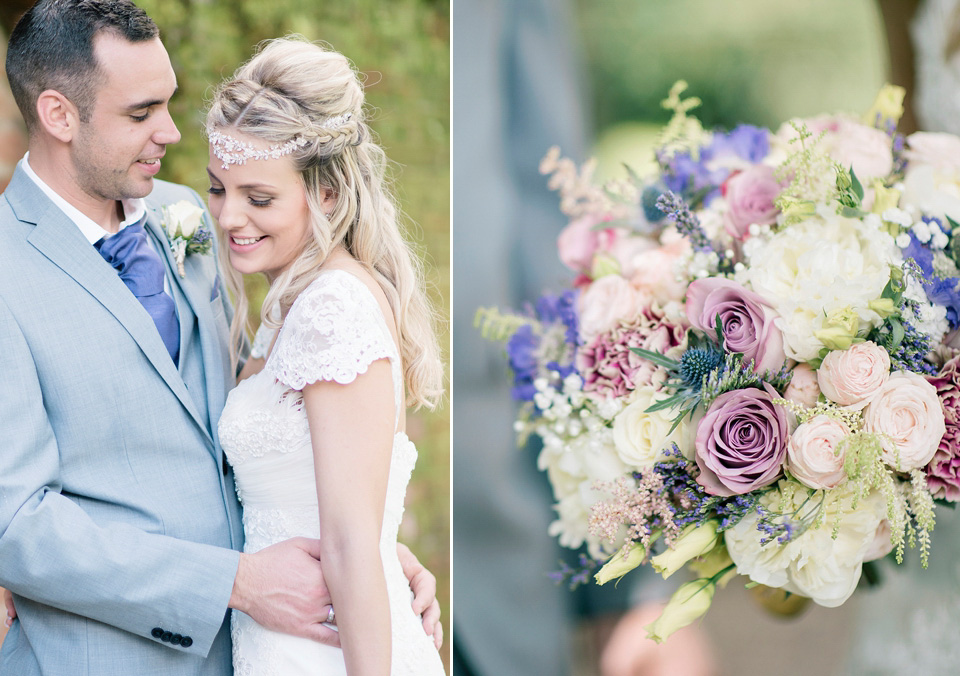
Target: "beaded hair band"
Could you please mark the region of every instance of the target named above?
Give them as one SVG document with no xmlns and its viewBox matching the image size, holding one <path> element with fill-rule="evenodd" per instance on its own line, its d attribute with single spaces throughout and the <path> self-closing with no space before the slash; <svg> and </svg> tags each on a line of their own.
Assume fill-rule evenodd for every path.
<svg viewBox="0 0 960 676">
<path fill-rule="evenodd" d="M 275 144 L 264 150 L 257 149 L 251 144 L 237 139 L 218 130 L 213 130 L 208 135 L 208 139 L 213 149 L 214 155 L 221 160 L 223 169 L 228 170 L 231 164 L 243 165 L 249 160 L 276 159 L 289 154 L 308 144 L 310 140 L 301 134 L 283 144 Z M 352 117 L 352 113 L 346 113 L 329 119 L 314 128 L 324 131 L 334 131 L 345 125 Z"/>
</svg>

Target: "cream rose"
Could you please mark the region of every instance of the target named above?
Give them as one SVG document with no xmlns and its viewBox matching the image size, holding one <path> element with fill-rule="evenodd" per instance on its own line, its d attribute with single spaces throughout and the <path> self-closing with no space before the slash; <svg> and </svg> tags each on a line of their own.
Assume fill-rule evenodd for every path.
<svg viewBox="0 0 960 676">
<path fill-rule="evenodd" d="M 658 461 L 665 459 L 663 452 L 672 443 L 682 444 L 683 423 L 671 432 L 672 422 L 672 412 L 666 409 L 649 413 L 645 410 L 658 401 L 656 389 L 648 386 L 636 389 L 634 401 L 620 412 L 613 421 L 613 440 L 619 456 L 624 463 L 636 468 L 648 468 Z"/>
<path fill-rule="evenodd" d="M 185 200 L 182 200 L 174 204 L 164 207 L 165 212 L 164 225 L 170 238 L 180 235 L 186 238 L 190 238 L 202 224 L 203 218 L 203 210 L 195 204 Z"/>
<path fill-rule="evenodd" d="M 821 390 L 828 399 L 843 406 L 861 409 L 869 403 L 889 377 L 890 369 L 890 361 L 888 352 L 871 341 L 854 344 L 848 349 L 832 351 L 825 357 L 817 374 L 818 383 Z"/>
<path fill-rule="evenodd" d="M 798 481 L 809 487 L 816 489 L 829 489 L 837 487 L 846 477 L 844 469 L 844 454 L 839 452 L 840 442 L 852 432 L 843 422 L 823 415 L 819 415 L 798 426 L 788 441 L 786 466 Z"/>
<path fill-rule="evenodd" d="M 898 470 L 905 471 L 921 468 L 927 465 L 933 457 L 946 430 L 943 410 L 935 387 L 922 376 L 913 372 L 899 371 L 892 374 L 864 411 L 864 429 L 881 437 L 884 450 L 882 456 L 885 463 Z"/>
</svg>

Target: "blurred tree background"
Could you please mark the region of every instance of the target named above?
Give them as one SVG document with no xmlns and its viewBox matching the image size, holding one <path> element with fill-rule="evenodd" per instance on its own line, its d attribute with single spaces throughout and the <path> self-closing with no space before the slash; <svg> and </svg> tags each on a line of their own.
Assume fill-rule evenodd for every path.
<svg viewBox="0 0 960 676">
<path fill-rule="evenodd" d="M 183 140 L 168 151 L 160 178 L 189 185 L 203 194 L 208 187 L 205 168 L 208 161 L 207 144 L 202 132 L 203 113 L 213 86 L 251 56 L 260 40 L 296 33 L 324 42 L 347 56 L 365 79 L 371 125 L 392 162 L 394 186 L 406 217 L 407 235 L 423 256 L 429 292 L 438 311 L 440 338 L 449 372 L 449 73 L 449 5 L 447 0 L 341 0 L 335 3 L 319 3 L 314 0 L 134 0 L 157 22 L 178 78 L 179 89 L 170 106 Z M 418 412 L 408 416 L 408 430 L 421 455 L 408 492 L 408 503 L 400 536 L 438 578 L 438 596 L 449 637 L 450 599 L 449 414 L 446 403 L 433 412 Z M 15 140 L 5 144 L 14 163 L 22 154 L 22 126 L 11 121 L 9 92 L 0 97 L 0 134 L 9 128 Z M 0 14 L 0 53 L 5 52 L 5 38 L 20 15 L 33 0 L 2 0 Z M 264 278 L 249 279 L 255 325 L 259 320 L 259 304 L 267 288 Z M 5 156 L 0 158 L 0 171 L 13 168 Z M 441 651 L 449 671 L 449 642 Z"/>
<path fill-rule="evenodd" d="M 801 3 L 777 3 L 766 0 L 739 0 L 735 3 L 704 0 L 643 1 L 609 0 L 601 4 L 578 0 L 584 75 L 592 96 L 589 104 L 597 131 L 597 151 L 604 175 L 618 173 L 624 160 L 636 166 L 644 162 L 654 135 L 670 116 L 660 105 L 674 82 L 681 78 L 690 84 L 685 95 L 699 97 L 703 103 L 694 112 L 708 129 L 747 123 L 773 128 L 792 117 L 839 111 L 865 112 L 888 75 L 884 31 L 877 5 L 873 0 L 805 0 Z"/>
</svg>

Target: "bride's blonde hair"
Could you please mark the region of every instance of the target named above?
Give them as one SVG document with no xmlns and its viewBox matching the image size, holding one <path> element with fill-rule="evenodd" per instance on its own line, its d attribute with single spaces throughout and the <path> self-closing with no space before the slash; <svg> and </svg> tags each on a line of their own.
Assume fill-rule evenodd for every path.
<svg viewBox="0 0 960 676">
<path fill-rule="evenodd" d="M 345 56 L 294 36 L 265 42 L 257 54 L 217 88 L 206 121 L 207 135 L 232 129 L 275 145 L 295 141 L 288 149 L 303 182 L 310 214 L 311 238 L 293 264 L 274 280 L 263 303 L 261 321 L 276 327 L 279 319 L 270 309 L 289 309 L 296 297 L 315 279 L 331 251 L 340 244 L 375 278 L 388 299 L 396 324 L 409 404 L 434 407 L 442 393 L 442 366 L 419 261 L 401 234 L 396 204 L 385 182 L 386 156 L 364 121 L 364 92 L 359 78 Z M 240 274 L 229 265 L 228 247 L 222 242 L 219 248 L 222 270 L 237 303 L 231 329 L 231 343 L 235 354 L 242 343 L 247 324 L 248 301 Z M 326 215 L 322 208 L 327 189 L 336 196 L 335 207 Z"/>
</svg>

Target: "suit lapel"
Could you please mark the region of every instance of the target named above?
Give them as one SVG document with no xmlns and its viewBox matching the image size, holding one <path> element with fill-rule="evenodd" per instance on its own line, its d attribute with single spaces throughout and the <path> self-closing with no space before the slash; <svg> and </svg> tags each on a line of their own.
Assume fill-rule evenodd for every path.
<svg viewBox="0 0 960 676">
<path fill-rule="evenodd" d="M 182 355 L 186 347 L 187 337 L 192 329 L 195 313 L 193 300 L 186 295 L 183 286 L 183 282 L 178 273 L 176 264 L 168 240 L 162 232 L 162 227 L 158 221 L 160 213 L 152 209 L 148 203 L 145 229 L 153 241 L 164 262 L 166 277 L 169 282 L 177 308 L 180 334 L 180 354 Z"/>
<path fill-rule="evenodd" d="M 114 269 L 105 261 L 64 213 L 52 203 L 30 179 L 18 169 L 6 193 L 9 202 L 20 220 L 36 225 L 27 238 L 31 245 L 74 280 L 101 303 L 130 334 L 154 368 L 178 398 L 209 439 L 209 435 L 181 377 L 171 359 L 150 316 L 121 280 Z"/>
<path fill-rule="evenodd" d="M 184 262 L 185 276 L 181 277 L 177 269 L 177 264 L 167 238 L 160 223 L 160 209 L 148 200 L 148 209 L 146 222 L 147 228 L 160 244 L 164 254 L 168 276 L 181 292 L 189 307 L 182 311 L 180 316 L 181 336 L 181 348 L 185 337 L 184 330 L 192 330 L 192 319 L 195 314 L 198 323 L 208 409 L 211 427 L 215 427 L 225 395 L 223 373 L 220 372 L 222 362 L 221 355 L 223 349 L 219 342 L 211 313 L 209 291 L 202 281 L 204 276 L 198 255 L 187 255 Z M 185 327 L 185 318 L 189 313 L 190 321 Z"/>
</svg>

